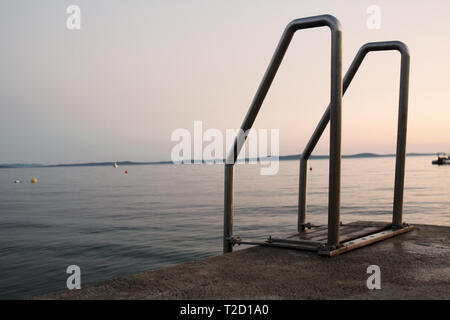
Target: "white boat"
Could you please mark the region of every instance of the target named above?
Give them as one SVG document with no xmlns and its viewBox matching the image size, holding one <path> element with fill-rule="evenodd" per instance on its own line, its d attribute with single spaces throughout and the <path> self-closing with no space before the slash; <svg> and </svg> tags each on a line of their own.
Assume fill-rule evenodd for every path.
<svg viewBox="0 0 450 320">
<path fill-rule="evenodd" d="M 113 166 L 115 167 L 113 168 L 118 168 L 119 167 L 116 161 Z"/>
<path fill-rule="evenodd" d="M 437 155 L 438 159 L 437 160 L 433 160 L 432 163 L 433 164 L 439 165 L 450 164 L 450 156 L 448 154 L 442 153 L 438 153 Z"/>
</svg>

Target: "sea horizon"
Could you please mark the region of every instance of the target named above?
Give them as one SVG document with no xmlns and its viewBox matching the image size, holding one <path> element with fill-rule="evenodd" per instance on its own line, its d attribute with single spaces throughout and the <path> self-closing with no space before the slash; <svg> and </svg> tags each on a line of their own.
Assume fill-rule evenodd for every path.
<svg viewBox="0 0 450 320">
<path fill-rule="evenodd" d="M 51 164 L 35 163 L 0 163 L 0 169 L 17 168 L 41 168 L 64 167 L 81 167 L 104 166 L 110 166 L 116 164 L 120 166 L 127 165 L 149 165 L 172 164 L 178 164 L 170 160 L 152 161 L 137 161 L 124 160 L 120 161 L 108 161 L 90 162 L 68 163 L 55 163 Z M 397 155 L 391 153 L 387 154 L 382 154 L 366 152 L 361 153 L 342 155 L 342 159 L 349 158 L 371 158 L 394 157 Z M 202 160 L 192 159 L 191 162 L 183 162 L 183 164 L 188 164 L 211 163 L 222 164 L 226 160 L 224 159 Z M 265 157 L 237 159 L 238 163 L 253 161 L 273 160 L 273 157 L 269 156 Z M 290 155 L 285 155 L 277 157 L 279 161 L 294 160 L 299 160 L 302 154 L 292 154 Z M 432 156 L 438 153 L 407 153 L 406 157 L 423 156 Z M 328 159 L 330 155 L 310 155 L 309 160 L 318 159 Z"/>
</svg>

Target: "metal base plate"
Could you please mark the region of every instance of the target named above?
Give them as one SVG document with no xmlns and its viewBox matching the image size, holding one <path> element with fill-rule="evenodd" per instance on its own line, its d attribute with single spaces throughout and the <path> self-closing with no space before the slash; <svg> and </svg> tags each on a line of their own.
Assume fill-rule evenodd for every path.
<svg viewBox="0 0 450 320">
<path fill-rule="evenodd" d="M 400 229 L 395 229 L 393 228 L 379 232 L 368 235 L 360 238 L 345 242 L 341 243 L 341 247 L 334 249 L 330 250 L 324 247 L 318 250 L 318 254 L 324 256 L 334 256 L 352 250 L 369 245 L 376 242 L 380 241 L 402 234 L 413 230 L 415 228 L 412 226 L 405 226 Z"/>
<path fill-rule="evenodd" d="M 251 242 L 239 240 L 235 242 L 238 244 L 252 244 L 264 246 L 277 247 L 299 250 L 313 251 L 322 256 L 333 256 L 371 244 L 413 230 L 413 226 L 405 225 L 401 228 L 393 228 L 391 224 L 372 222 L 357 222 L 340 226 L 340 246 L 331 248 L 326 245 L 327 239 L 327 226 L 322 226 L 314 227 L 303 231 L 290 234 L 283 237 L 275 237 L 269 236 L 268 241 L 253 241 Z"/>
</svg>

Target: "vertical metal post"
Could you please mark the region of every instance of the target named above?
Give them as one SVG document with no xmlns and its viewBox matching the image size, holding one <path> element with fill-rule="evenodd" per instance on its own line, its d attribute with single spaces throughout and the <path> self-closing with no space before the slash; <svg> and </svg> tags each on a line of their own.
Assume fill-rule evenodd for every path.
<svg viewBox="0 0 450 320">
<path fill-rule="evenodd" d="M 233 235 L 233 215 L 234 191 L 233 193 L 234 183 L 233 181 L 234 177 L 234 166 L 231 164 L 225 164 L 225 172 L 224 195 L 224 225 L 223 252 L 228 253 L 233 251 L 233 246 L 230 240 Z"/>
<path fill-rule="evenodd" d="M 306 194 L 307 186 L 307 159 L 303 159 L 303 155 L 300 160 L 299 186 L 298 212 L 298 229 L 297 227 L 298 232 L 300 232 L 306 228 L 304 228 L 306 213 L 306 200 L 307 192 Z"/>
<path fill-rule="evenodd" d="M 332 48 L 331 67 L 331 97 L 330 120 L 330 149 L 329 172 L 329 190 L 328 213 L 328 247 L 337 247 L 339 243 L 340 204 L 340 186 L 341 164 L 341 136 L 342 102 L 342 76 L 341 72 L 342 64 L 342 35 L 340 30 L 337 29 L 332 32 L 331 44 Z"/>
<path fill-rule="evenodd" d="M 407 118 L 408 108 L 409 78 L 410 55 L 406 47 L 402 52 L 401 64 L 400 87 L 399 109 L 398 118 L 397 148 L 396 153 L 395 181 L 394 190 L 393 217 L 393 226 L 398 228 L 402 227 L 403 196 L 404 190 L 405 163 L 406 153 Z"/>
</svg>

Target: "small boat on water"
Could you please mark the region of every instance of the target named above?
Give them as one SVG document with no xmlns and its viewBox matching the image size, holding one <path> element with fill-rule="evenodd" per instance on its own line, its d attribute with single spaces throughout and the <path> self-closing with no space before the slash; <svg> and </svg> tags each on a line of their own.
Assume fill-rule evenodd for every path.
<svg viewBox="0 0 450 320">
<path fill-rule="evenodd" d="M 437 155 L 438 159 L 432 161 L 432 164 L 441 165 L 449 164 L 450 166 L 450 156 L 448 154 L 442 153 L 438 153 Z"/>
<path fill-rule="evenodd" d="M 118 168 L 119 167 L 116 161 L 113 166 L 115 167 L 113 168 Z"/>
</svg>

